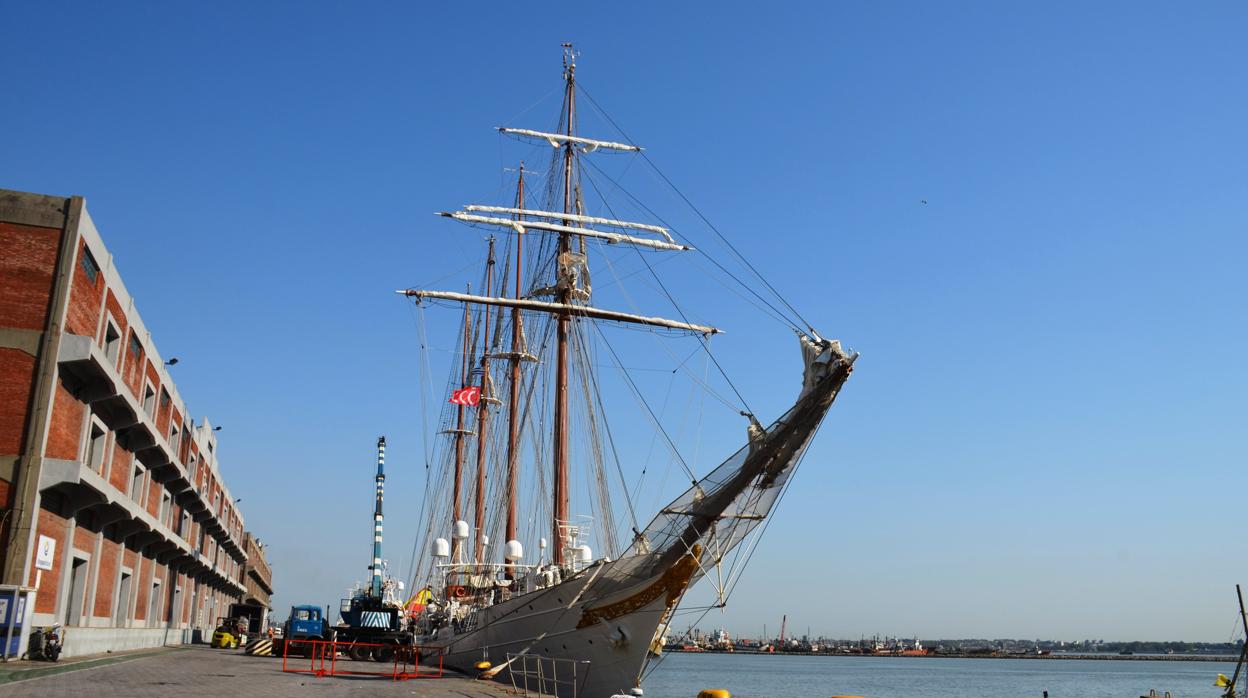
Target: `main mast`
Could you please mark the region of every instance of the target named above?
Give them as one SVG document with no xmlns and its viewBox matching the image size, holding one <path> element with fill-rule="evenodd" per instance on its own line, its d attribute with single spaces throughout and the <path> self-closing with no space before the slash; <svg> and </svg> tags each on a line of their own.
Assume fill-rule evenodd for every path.
<svg viewBox="0 0 1248 698">
<path fill-rule="evenodd" d="M 557 330 L 557 348 L 553 448 L 554 455 L 553 560 L 555 564 L 563 564 L 565 541 L 562 527 L 568 523 L 568 350 L 571 316 L 565 313 L 556 316 Z M 573 143 L 575 116 L 575 57 L 570 44 L 565 44 L 564 75 L 566 83 L 566 135 L 569 139 L 564 144 L 564 165 L 563 210 L 564 214 L 572 214 L 572 184 L 575 153 Z M 566 256 L 571 252 L 571 233 L 560 231 L 556 264 L 557 303 L 571 305 L 574 280 L 569 272 L 572 267 Z M 571 219 L 565 219 L 564 225 L 572 225 Z"/>
<path fill-rule="evenodd" d="M 477 409 L 477 450 L 476 465 L 477 471 L 475 513 L 474 521 L 476 534 L 475 561 L 480 564 L 484 559 L 486 454 L 488 419 L 488 402 L 491 398 L 490 365 L 490 318 L 491 306 L 483 305 L 483 318 L 481 326 L 482 339 L 481 374 L 481 393 Z M 495 261 L 495 239 L 490 237 L 486 274 L 486 295 L 493 295 L 493 277 Z"/>
</svg>

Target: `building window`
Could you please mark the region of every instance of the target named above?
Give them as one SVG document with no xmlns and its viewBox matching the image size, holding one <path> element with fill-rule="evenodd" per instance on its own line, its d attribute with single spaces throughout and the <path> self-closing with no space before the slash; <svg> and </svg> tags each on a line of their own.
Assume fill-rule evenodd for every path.
<svg viewBox="0 0 1248 698">
<path fill-rule="evenodd" d="M 136 334 L 132 331 L 130 338 L 130 354 L 137 357 L 142 355 L 142 346 Z"/>
<path fill-rule="evenodd" d="M 106 326 L 104 341 L 104 352 L 111 365 L 116 368 L 120 347 L 120 334 L 115 325 L 110 321 Z"/>
<path fill-rule="evenodd" d="M 69 578 L 69 586 L 63 618 L 66 625 L 75 626 L 81 625 L 85 598 L 88 568 L 88 560 L 73 556 Z"/>
<path fill-rule="evenodd" d="M 170 396 L 166 390 L 162 388 L 161 392 L 160 403 L 160 407 L 163 411 L 169 404 L 170 400 Z"/>
<path fill-rule="evenodd" d="M 90 434 L 87 445 L 87 450 L 85 455 L 84 464 L 92 470 L 96 472 L 100 472 L 104 456 L 106 441 L 106 431 L 98 424 L 93 421 L 90 428 Z"/>
<path fill-rule="evenodd" d="M 144 388 L 143 409 L 149 418 L 154 417 L 155 397 L 154 390 L 149 385 Z"/>
<path fill-rule="evenodd" d="M 152 585 L 147 619 L 149 626 L 157 626 L 159 623 L 159 616 L 161 608 L 160 581 L 156 579 Z"/>
<path fill-rule="evenodd" d="M 82 267 L 88 278 L 93 285 L 96 282 L 100 269 L 98 264 L 88 248 L 84 246 L 80 260 Z"/>
<path fill-rule="evenodd" d="M 132 479 L 130 497 L 136 501 L 142 502 L 143 497 L 143 483 L 144 469 L 140 466 L 136 464 Z"/>
<path fill-rule="evenodd" d="M 118 588 L 117 600 L 113 610 L 114 614 L 113 618 L 115 627 L 125 627 L 128 620 L 129 612 L 130 592 L 131 580 L 132 574 L 123 571 Z"/>
<path fill-rule="evenodd" d="M 162 524 L 170 525 L 171 495 L 166 491 L 162 496 L 160 508 L 160 520 Z"/>
</svg>

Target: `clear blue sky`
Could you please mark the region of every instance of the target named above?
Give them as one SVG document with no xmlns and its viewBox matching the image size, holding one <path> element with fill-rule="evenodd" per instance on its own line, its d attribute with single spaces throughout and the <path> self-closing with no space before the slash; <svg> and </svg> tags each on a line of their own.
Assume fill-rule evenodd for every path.
<svg viewBox="0 0 1248 698">
<path fill-rule="evenodd" d="M 220 423 L 222 468 L 251 528 L 270 544 L 280 618 L 290 602 L 334 602 L 368 565 L 372 445 L 379 432 L 390 437 L 388 556 L 403 569 L 412 541 L 421 460 L 415 327 L 410 307 L 390 291 L 443 277 L 478 254 L 471 236 L 428 213 L 501 196 L 503 167 L 525 152 L 490 131 L 502 122 L 542 128 L 554 119 L 560 41 L 579 44 L 583 85 L 822 331 L 863 352 L 859 365 L 726 613 L 703 623 L 752 634 L 787 613 L 793 626 L 830 634 L 1224 640 L 1233 632 L 1233 583 L 1248 582 L 1244 527 L 1245 464 L 1248 175 L 1245 8 L 1244 3 L 814 3 L 779 7 L 754 3 L 502 4 L 452 11 L 440 4 L 351 5 L 295 2 L 193 7 L 152 4 L 10 4 L 5 12 L 0 187 L 84 197 L 163 355 L 181 357 L 175 376 L 195 415 Z M 685 296 L 699 317 L 726 325 L 718 354 L 764 422 L 775 417 L 797 389 L 797 353 L 786 331 L 706 286 Z M 707 407 L 699 472 L 739 446 L 741 418 Z"/>
</svg>

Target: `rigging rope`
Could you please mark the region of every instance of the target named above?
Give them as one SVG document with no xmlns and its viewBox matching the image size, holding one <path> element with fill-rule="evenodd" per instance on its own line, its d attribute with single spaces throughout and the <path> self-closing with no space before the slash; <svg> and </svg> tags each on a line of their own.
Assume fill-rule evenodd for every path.
<svg viewBox="0 0 1248 698">
<path fill-rule="evenodd" d="M 647 163 L 717 236 L 726 247 L 735 254 L 739 261 L 757 277 L 763 284 L 793 315 L 811 333 L 815 332 L 810 324 L 739 251 L 728 239 L 665 174 L 649 157 L 644 151 L 639 151 L 640 155 Z M 578 84 L 577 88 L 590 102 L 599 113 L 629 142 L 633 142 L 626 132 L 614 121 L 606 110 L 602 108 L 583 86 Z"/>
<path fill-rule="evenodd" d="M 649 261 L 639 248 L 634 246 L 633 248 L 665 295 L 671 303 L 684 322 L 690 322 L 682 309 L 655 271 Z M 709 340 L 704 339 L 702 343 L 708 355 L 715 364 L 721 375 L 736 395 L 741 405 L 746 412 L 752 413 L 748 403 L 714 356 L 709 347 Z M 615 217 L 615 212 L 602 194 L 593 178 L 586 173 L 585 178 L 589 180 L 611 215 Z"/>
<path fill-rule="evenodd" d="M 624 377 L 631 390 L 644 407 L 647 413 L 668 444 L 673 454 L 677 459 L 686 473 L 696 485 L 697 477 L 693 472 L 680 454 L 675 444 L 636 385 L 629 373 L 622 368 L 622 362 L 619 356 L 596 322 L 589 321 L 615 360 L 616 367 Z"/>
</svg>

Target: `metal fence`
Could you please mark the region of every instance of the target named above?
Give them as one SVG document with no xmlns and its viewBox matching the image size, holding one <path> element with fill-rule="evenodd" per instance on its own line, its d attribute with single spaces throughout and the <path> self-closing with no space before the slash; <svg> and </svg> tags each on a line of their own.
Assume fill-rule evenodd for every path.
<svg viewBox="0 0 1248 698">
<path fill-rule="evenodd" d="M 513 655 L 509 653 L 506 656 L 508 670 L 513 690 L 526 698 L 577 698 L 579 690 L 588 675 L 590 662 L 586 660 L 578 660 L 551 658 L 532 654 Z"/>
<path fill-rule="evenodd" d="M 398 646 L 390 644 L 307 640 L 290 640 L 283 642 L 282 671 L 289 673 L 306 673 L 319 677 L 339 677 L 343 676 L 387 678 L 393 680 L 439 678 L 443 677 L 443 654 L 441 649 L 416 646 Z"/>
</svg>

